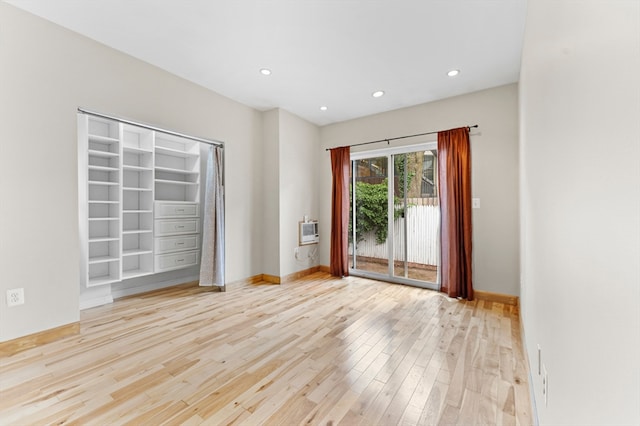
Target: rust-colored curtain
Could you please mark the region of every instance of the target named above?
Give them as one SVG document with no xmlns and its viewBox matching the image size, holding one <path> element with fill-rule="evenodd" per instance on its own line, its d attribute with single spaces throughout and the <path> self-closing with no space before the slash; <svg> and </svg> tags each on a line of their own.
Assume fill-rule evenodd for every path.
<svg viewBox="0 0 640 426">
<path fill-rule="evenodd" d="M 334 276 L 340 277 L 349 275 L 348 256 L 348 240 L 349 204 L 349 181 L 350 159 L 350 147 L 338 147 L 330 150 L 333 180 L 332 191 L 332 212 L 331 233 L 330 256 L 330 273 Z"/>
<path fill-rule="evenodd" d="M 472 234 L 471 211 L 471 164 L 469 134 L 469 129 L 465 127 L 446 131 L 438 132 L 438 185 L 440 196 L 441 222 L 441 291 L 452 297 L 459 297 L 473 301 L 472 272 Z"/>
</svg>

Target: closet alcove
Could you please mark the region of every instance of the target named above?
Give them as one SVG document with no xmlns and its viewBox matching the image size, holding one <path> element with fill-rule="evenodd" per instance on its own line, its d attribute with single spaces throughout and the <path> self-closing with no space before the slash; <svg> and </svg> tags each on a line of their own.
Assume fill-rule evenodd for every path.
<svg viewBox="0 0 640 426">
<path fill-rule="evenodd" d="M 79 215 L 79 227 L 81 255 L 80 270 L 80 308 L 84 309 L 112 302 L 115 298 L 197 280 L 200 269 L 205 190 L 208 151 L 212 145 L 222 144 L 100 114 L 78 110 Z"/>
</svg>

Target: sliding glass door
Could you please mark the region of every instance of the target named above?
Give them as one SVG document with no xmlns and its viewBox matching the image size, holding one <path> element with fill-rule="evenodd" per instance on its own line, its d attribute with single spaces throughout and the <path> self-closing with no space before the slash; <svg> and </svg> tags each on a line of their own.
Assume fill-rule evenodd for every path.
<svg viewBox="0 0 640 426">
<path fill-rule="evenodd" d="M 435 143 L 352 154 L 350 234 L 350 274 L 437 289 L 439 285 L 438 273 L 439 257 L 439 231 L 440 221 L 437 191 L 437 155 Z"/>
<path fill-rule="evenodd" d="M 350 267 L 360 271 L 386 275 L 388 274 L 390 262 L 387 252 L 387 238 L 389 195 L 388 186 L 389 160 L 388 156 L 379 156 L 352 160 L 351 222 L 350 220 L 351 242 L 350 246 L 351 260 Z M 357 248 L 354 254 L 353 248 Z"/>
</svg>

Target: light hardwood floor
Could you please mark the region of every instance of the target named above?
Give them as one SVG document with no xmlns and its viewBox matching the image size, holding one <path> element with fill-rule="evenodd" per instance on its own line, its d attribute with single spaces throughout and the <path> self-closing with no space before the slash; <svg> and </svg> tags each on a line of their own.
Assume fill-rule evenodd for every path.
<svg viewBox="0 0 640 426">
<path fill-rule="evenodd" d="M 335 279 L 322 272 L 284 285 L 242 285 L 221 293 L 186 285 L 130 298 L 81 312 L 81 334 L 0 359 L 0 424 L 128 424 L 147 425 L 170 424 L 236 424 L 329 425 L 532 424 L 527 373 L 522 347 L 517 307 L 484 301 L 461 302 L 432 291 L 357 278 Z"/>
</svg>

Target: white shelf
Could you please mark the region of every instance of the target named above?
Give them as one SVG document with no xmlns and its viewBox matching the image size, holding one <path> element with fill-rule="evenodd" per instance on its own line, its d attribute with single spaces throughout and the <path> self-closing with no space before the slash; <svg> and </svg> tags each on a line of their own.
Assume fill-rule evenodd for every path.
<svg viewBox="0 0 640 426">
<path fill-rule="evenodd" d="M 98 286 L 116 282 L 120 281 L 120 280 L 110 276 L 100 276 L 93 278 L 89 278 L 87 286 L 90 287 Z"/>
<path fill-rule="evenodd" d="M 178 201 L 170 200 L 164 200 L 156 199 L 156 204 L 159 203 L 181 204 L 199 204 L 196 202 L 192 201 L 176 200 Z"/>
<path fill-rule="evenodd" d="M 155 170 L 157 171 L 173 173 L 187 175 L 199 175 L 199 171 L 189 171 L 181 169 L 162 167 L 155 166 Z"/>
<path fill-rule="evenodd" d="M 89 141 L 104 143 L 111 144 L 119 143 L 121 141 L 117 138 L 115 138 L 98 135 L 93 135 L 89 134 L 88 137 Z"/>
<path fill-rule="evenodd" d="M 152 171 L 153 169 L 151 168 L 138 166 L 128 165 L 123 165 L 123 170 L 138 171 Z"/>
<path fill-rule="evenodd" d="M 159 146 L 156 146 L 155 150 L 156 154 L 162 154 L 169 155 L 174 157 L 189 158 L 198 158 L 200 154 L 187 152 L 175 149 L 167 148 Z"/>
<path fill-rule="evenodd" d="M 134 269 L 135 270 L 131 270 L 123 271 L 122 275 L 122 279 L 127 279 L 148 275 L 150 275 L 154 273 L 153 271 Z"/>
<path fill-rule="evenodd" d="M 119 241 L 119 238 L 115 237 L 99 237 L 95 238 L 89 238 L 89 243 L 107 242 L 110 241 Z"/>
<path fill-rule="evenodd" d="M 96 150 L 89 149 L 88 151 L 88 155 L 90 156 L 108 158 L 112 158 L 117 157 L 120 155 L 117 153 L 110 152 L 106 151 Z"/>
<path fill-rule="evenodd" d="M 131 256 L 136 255 L 151 254 L 152 252 L 152 250 L 146 250 L 135 249 L 131 250 L 124 250 L 122 253 L 123 256 Z"/>
<path fill-rule="evenodd" d="M 146 154 L 151 153 L 154 151 L 141 148 L 125 146 L 123 146 L 123 152 L 138 154 Z"/>
<path fill-rule="evenodd" d="M 87 182 L 91 185 L 113 186 L 116 186 L 120 183 L 116 182 L 100 181 L 91 180 Z"/>
<path fill-rule="evenodd" d="M 123 187 L 122 189 L 125 191 L 131 191 L 146 192 L 150 192 L 153 190 L 149 188 L 127 187 Z"/>
<path fill-rule="evenodd" d="M 191 182 L 179 181 L 171 180 L 159 179 L 155 179 L 156 184 L 157 183 L 168 184 L 177 185 L 194 186 L 199 185 L 199 182 Z"/>
<path fill-rule="evenodd" d="M 88 168 L 88 170 L 100 171 L 110 171 L 108 172 L 115 171 L 119 171 L 119 168 L 115 167 L 99 166 L 93 165 L 89 165 Z"/>
<path fill-rule="evenodd" d="M 97 257 L 89 258 L 88 261 L 89 264 L 94 264 L 110 262 L 117 261 L 119 260 L 119 257 L 107 256 L 101 256 Z"/>
<path fill-rule="evenodd" d="M 126 230 L 128 231 L 123 231 L 122 234 L 125 235 L 139 234 L 150 233 L 153 231 L 151 230 Z"/>
<path fill-rule="evenodd" d="M 153 210 L 123 210 L 123 213 L 128 213 L 132 214 L 139 213 L 153 213 Z"/>
<path fill-rule="evenodd" d="M 116 217 L 115 217 L 91 217 L 87 220 L 92 221 L 116 221 L 120 219 Z"/>
<path fill-rule="evenodd" d="M 119 201 L 114 201 L 96 200 L 88 200 L 88 203 L 93 204 L 119 204 Z"/>
</svg>

